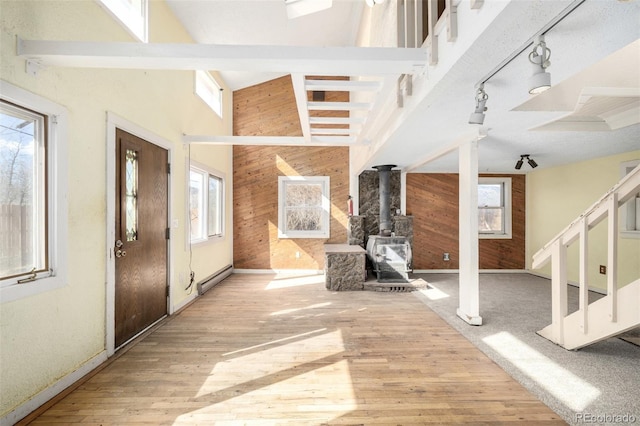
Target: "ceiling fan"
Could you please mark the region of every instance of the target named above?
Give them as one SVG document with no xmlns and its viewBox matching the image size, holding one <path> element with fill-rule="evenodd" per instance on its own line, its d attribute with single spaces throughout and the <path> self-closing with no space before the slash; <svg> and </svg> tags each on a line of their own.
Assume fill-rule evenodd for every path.
<svg viewBox="0 0 640 426">
<path fill-rule="evenodd" d="M 284 0 L 286 8 L 288 18 L 292 19 L 331 8 L 333 0 Z"/>
</svg>

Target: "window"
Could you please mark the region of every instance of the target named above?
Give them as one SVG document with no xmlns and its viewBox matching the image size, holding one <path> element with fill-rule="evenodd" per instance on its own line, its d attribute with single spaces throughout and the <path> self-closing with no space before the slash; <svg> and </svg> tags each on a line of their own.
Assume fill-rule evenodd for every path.
<svg viewBox="0 0 640 426">
<path fill-rule="evenodd" d="M 148 40 L 148 0 L 98 0 L 100 4 L 125 26 L 126 29 L 138 40 L 146 43 Z"/>
<path fill-rule="evenodd" d="M 66 210 L 65 152 L 63 143 L 66 129 L 66 110 L 58 105 L 0 80 L 0 203 L 0 287 L 3 303 L 61 286 L 65 282 Z"/>
<path fill-rule="evenodd" d="M 279 238 L 329 238 L 330 234 L 329 226 L 330 220 L 330 212 L 329 177 L 279 176 L 278 181 L 278 200 L 279 204 L 278 219 Z"/>
<path fill-rule="evenodd" d="M 196 71 L 195 76 L 195 93 L 222 119 L 222 89 L 209 73 L 204 71 Z"/>
<path fill-rule="evenodd" d="M 640 193 L 638 193 L 621 207 L 620 223 L 621 235 L 625 238 L 640 238 Z M 630 173 L 636 167 L 640 164 L 640 160 L 633 160 L 621 163 L 621 177 L 623 177 Z"/>
<path fill-rule="evenodd" d="M 197 243 L 223 237 L 224 215 L 224 178 L 222 173 L 207 170 L 206 166 L 200 165 L 194 165 L 193 161 L 189 171 L 189 198 L 190 238 L 191 243 Z"/>
<path fill-rule="evenodd" d="M 512 233 L 511 226 L 511 178 L 479 178 L 478 191 L 478 226 L 480 238 L 511 238 Z"/>
</svg>

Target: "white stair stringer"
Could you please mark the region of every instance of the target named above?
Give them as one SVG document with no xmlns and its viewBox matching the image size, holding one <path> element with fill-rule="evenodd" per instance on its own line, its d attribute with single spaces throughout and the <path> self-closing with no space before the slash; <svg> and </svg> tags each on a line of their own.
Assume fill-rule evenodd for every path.
<svg viewBox="0 0 640 426">
<path fill-rule="evenodd" d="M 563 343 L 557 343 L 569 350 L 578 349 L 625 332 L 640 325 L 640 279 L 639 279 L 617 290 L 617 321 L 612 322 L 610 314 L 612 305 L 610 296 L 606 296 L 588 305 L 587 333 L 583 333 L 583 329 L 581 321 L 583 311 L 579 310 L 563 318 Z M 539 331 L 538 334 L 554 342 L 553 336 L 553 324 Z"/>
</svg>

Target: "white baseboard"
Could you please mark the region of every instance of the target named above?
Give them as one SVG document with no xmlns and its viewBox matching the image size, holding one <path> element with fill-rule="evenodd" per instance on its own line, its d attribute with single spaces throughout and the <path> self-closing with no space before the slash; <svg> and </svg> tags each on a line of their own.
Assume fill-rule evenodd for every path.
<svg viewBox="0 0 640 426">
<path fill-rule="evenodd" d="M 0 420 L 0 426 L 8 426 L 13 425 L 28 415 L 89 373 L 107 360 L 107 352 L 103 351 L 92 358 L 76 370 L 68 374 L 50 386 L 40 392 L 33 397 L 2 417 Z"/>
<path fill-rule="evenodd" d="M 172 306 L 172 309 L 170 313 L 172 315 L 177 312 L 179 311 L 198 297 L 198 293 L 196 292 L 191 292 L 193 293 L 179 303 L 175 305 Z"/>
<path fill-rule="evenodd" d="M 320 275 L 324 274 L 324 270 L 317 270 L 295 269 L 234 269 L 234 273 L 243 274 L 270 274 L 293 275 Z"/>
</svg>

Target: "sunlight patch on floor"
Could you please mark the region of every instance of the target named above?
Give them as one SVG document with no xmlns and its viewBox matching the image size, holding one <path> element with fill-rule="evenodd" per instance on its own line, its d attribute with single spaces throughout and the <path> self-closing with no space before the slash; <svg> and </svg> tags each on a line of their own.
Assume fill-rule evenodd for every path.
<svg viewBox="0 0 640 426">
<path fill-rule="evenodd" d="M 295 276 L 280 277 L 269 282 L 270 283 L 266 286 L 266 290 L 271 290 L 285 288 L 302 286 L 307 285 L 316 285 L 325 283 L 325 279 L 324 275 L 320 274 L 315 275 Z"/>
<path fill-rule="evenodd" d="M 273 312 L 270 315 L 272 316 L 283 315 L 301 311 L 309 309 L 314 309 L 324 307 L 326 307 L 332 304 L 331 302 L 326 302 L 324 303 L 320 303 L 307 306 L 299 308 L 294 308 Z"/>
<path fill-rule="evenodd" d="M 304 372 L 236 396 L 232 396 L 219 402 L 182 414 L 176 418 L 174 425 L 187 424 L 243 424 L 296 424 L 325 424 L 357 409 L 357 401 L 350 375 L 348 360 L 341 361 L 320 366 L 316 369 Z M 291 407 L 291 412 L 273 412 L 273 403 L 279 400 L 284 405 Z"/>
<path fill-rule="evenodd" d="M 487 344 L 526 375 L 561 401 L 569 408 L 578 412 L 582 411 L 598 398 L 601 392 L 596 388 L 515 337 L 507 332 L 501 332 L 481 339 Z"/>
<path fill-rule="evenodd" d="M 257 387 L 270 386 L 280 381 L 282 377 L 294 377 L 300 373 L 296 369 L 304 370 L 301 366 L 341 353 L 345 350 L 341 332 L 338 330 L 330 332 L 237 357 L 217 363 L 198 391 L 196 397 L 199 397 L 232 388 L 238 385 L 254 382 Z"/>
<path fill-rule="evenodd" d="M 242 352 L 251 351 L 259 348 L 273 345 L 282 343 L 286 341 L 299 339 L 303 337 L 308 336 L 326 331 L 328 328 L 323 328 L 315 330 L 309 332 L 296 335 L 263 343 L 249 347 L 240 349 L 235 351 L 226 353 L 221 356 L 229 356 L 237 354 Z"/>
<path fill-rule="evenodd" d="M 429 288 L 417 290 L 421 293 L 425 295 L 428 299 L 433 300 L 438 300 L 450 297 L 449 294 L 446 293 L 430 284 L 429 283 L 428 287 Z"/>
</svg>

